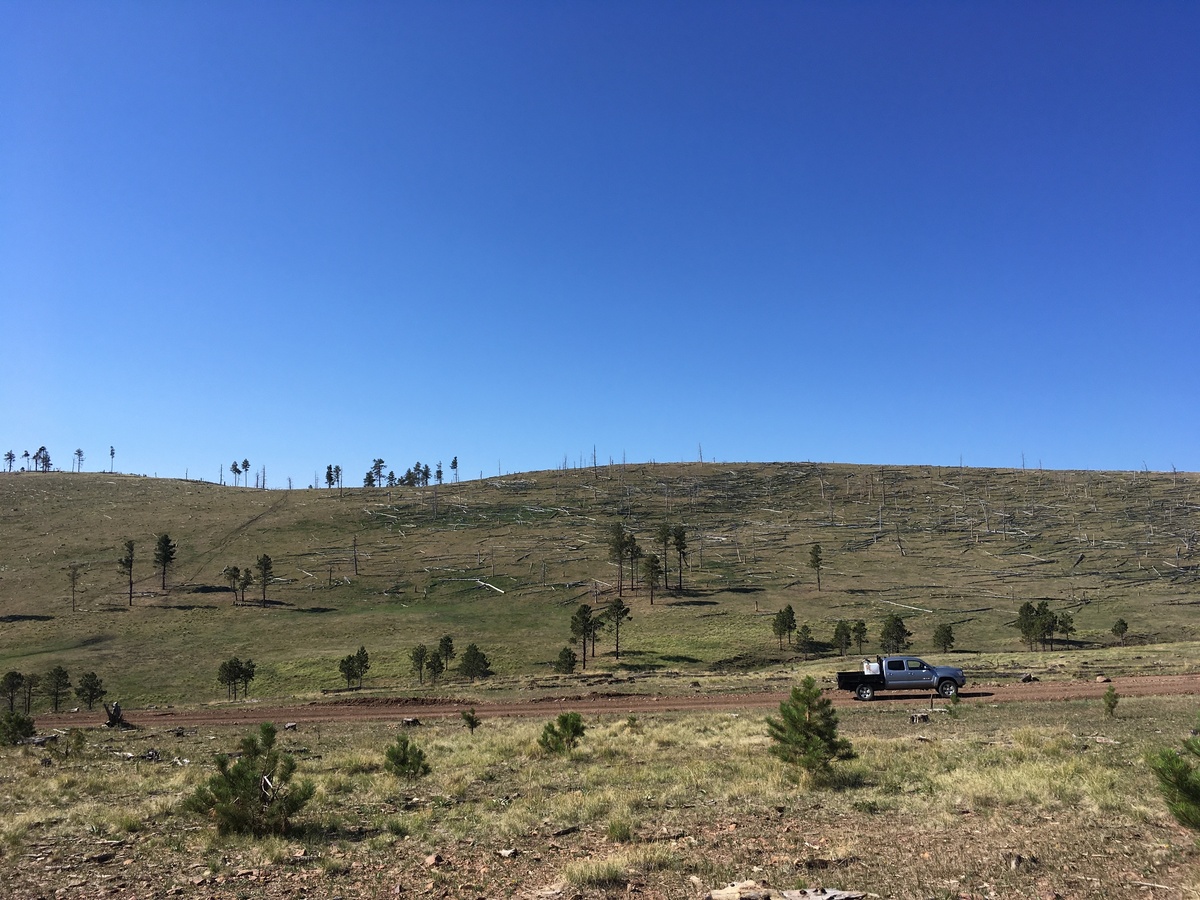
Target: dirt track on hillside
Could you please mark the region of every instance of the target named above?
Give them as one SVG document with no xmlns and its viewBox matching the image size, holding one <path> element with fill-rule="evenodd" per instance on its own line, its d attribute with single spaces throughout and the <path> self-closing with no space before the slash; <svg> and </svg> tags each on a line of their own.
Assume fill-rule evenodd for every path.
<svg viewBox="0 0 1200 900">
<path fill-rule="evenodd" d="M 739 694 L 697 694 L 689 696 L 603 693 L 595 692 L 508 702 L 478 702 L 424 698 L 357 697 L 292 705 L 259 704 L 253 701 L 196 709 L 171 708 L 123 709 L 126 720 L 137 726 L 150 728 L 235 726 L 261 723 L 345 723 L 357 721 L 401 721 L 407 718 L 428 719 L 455 716 L 472 707 L 481 719 L 501 717 L 548 717 L 566 709 L 591 715 L 706 711 L 740 712 L 775 708 L 787 694 L 778 692 Z M 1022 682 L 972 684 L 960 694 L 964 703 L 992 703 L 1057 701 L 1101 698 L 1110 683 L 1072 681 Z M 1121 697 L 1168 695 L 1200 695 L 1200 675 L 1117 677 L 1111 683 Z M 103 712 L 82 712 L 39 716 L 36 723 L 40 729 L 72 727 L 104 720 Z M 872 704 L 928 703 L 931 695 L 925 693 L 878 693 Z M 856 702 L 849 693 L 831 692 L 835 705 L 843 707 Z"/>
</svg>

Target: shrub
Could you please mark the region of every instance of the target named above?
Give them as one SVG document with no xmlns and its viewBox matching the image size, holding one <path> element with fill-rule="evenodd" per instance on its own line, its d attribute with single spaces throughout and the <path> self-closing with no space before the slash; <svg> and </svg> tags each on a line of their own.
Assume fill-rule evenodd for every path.
<svg viewBox="0 0 1200 900">
<path fill-rule="evenodd" d="M 311 781 L 306 780 L 294 788 L 288 787 L 297 769 L 294 757 L 275 749 L 276 727 L 270 723 L 262 723 L 258 734 L 244 737 L 239 747 L 240 757 L 232 765 L 229 757 L 222 754 L 216 758 L 217 772 L 184 802 L 184 809 L 211 817 L 222 835 L 233 833 L 260 836 L 285 833 L 291 820 L 313 796 L 315 789 Z"/>
<path fill-rule="evenodd" d="M 538 741 L 539 746 L 549 753 L 562 754 L 575 747 L 586 731 L 580 714 L 573 712 L 566 712 L 559 715 L 555 723 L 547 723 Z"/>
<path fill-rule="evenodd" d="M 385 752 L 385 761 L 384 768 L 389 773 L 410 782 L 431 773 L 431 768 L 426 759 L 423 751 L 405 735 L 399 735 L 393 745 L 389 746 Z"/>
<path fill-rule="evenodd" d="M 474 730 L 480 726 L 481 721 L 476 714 L 473 707 L 468 710 L 461 711 L 461 716 L 465 725 L 473 736 Z"/>
<path fill-rule="evenodd" d="M 9 711 L 0 716 L 0 744 L 7 745 L 16 745 L 35 734 L 34 720 L 21 712 Z"/>
</svg>

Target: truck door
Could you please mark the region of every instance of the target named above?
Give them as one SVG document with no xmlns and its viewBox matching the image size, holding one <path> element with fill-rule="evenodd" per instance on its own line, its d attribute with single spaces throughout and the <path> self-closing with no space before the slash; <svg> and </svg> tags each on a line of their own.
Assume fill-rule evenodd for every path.
<svg viewBox="0 0 1200 900">
<path fill-rule="evenodd" d="M 925 662 L 919 659 L 910 658 L 906 660 L 906 674 L 910 680 L 907 683 L 913 686 L 934 686 L 934 672 Z"/>
<path fill-rule="evenodd" d="M 890 658 L 885 661 L 885 682 L 889 688 L 895 688 L 908 686 L 910 684 L 909 675 L 905 668 L 905 660 L 902 658 Z"/>
</svg>

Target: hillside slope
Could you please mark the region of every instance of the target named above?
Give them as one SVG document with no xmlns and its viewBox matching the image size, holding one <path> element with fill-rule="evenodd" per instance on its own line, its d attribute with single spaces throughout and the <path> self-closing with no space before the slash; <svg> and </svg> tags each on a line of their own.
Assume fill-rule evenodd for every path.
<svg viewBox="0 0 1200 900">
<path fill-rule="evenodd" d="M 929 652 L 935 626 L 952 624 L 958 651 L 1020 651 L 1013 620 L 1021 602 L 1044 600 L 1075 617 L 1074 647 L 1107 646 L 1117 617 L 1128 620 L 1133 643 L 1196 641 L 1197 543 L 1200 538 L 1200 480 L 1193 474 L 1054 472 L 786 463 L 633 465 L 551 471 L 423 488 L 273 491 L 93 473 L 0 473 L 0 668 L 39 673 L 61 663 L 74 675 L 93 669 L 124 702 L 197 702 L 225 696 L 214 677 L 218 663 L 229 656 L 254 657 L 260 669 L 251 694 L 284 696 L 338 687 L 337 660 L 365 644 L 373 658 L 367 684 L 411 691 L 410 647 L 452 634 L 458 650 L 477 642 L 500 675 L 540 676 L 568 642 L 570 615 L 580 601 L 599 607 L 616 595 L 617 569 L 607 549 L 611 526 L 623 521 L 646 553 L 662 553 L 654 532 L 662 523 L 687 527 L 683 591 L 623 590 L 634 616 L 621 630 L 621 660 L 614 659 L 612 635 L 601 635 L 589 670 L 700 672 L 749 670 L 796 656 L 777 648 L 770 617 L 786 603 L 825 642 L 838 619 L 866 620 L 872 641 L 887 613 L 903 614 L 918 651 Z M 221 569 L 250 566 L 265 552 L 274 563 L 265 605 L 236 606 Z M 152 562 L 155 539 L 166 531 L 179 547 L 165 592 Z M 135 596 L 131 607 L 116 561 L 126 540 L 135 541 Z M 813 543 L 822 547 L 821 590 L 808 563 Z M 74 612 L 67 570 L 72 562 L 81 566 Z M 672 588 L 678 581 L 676 554 L 665 554 Z"/>
</svg>

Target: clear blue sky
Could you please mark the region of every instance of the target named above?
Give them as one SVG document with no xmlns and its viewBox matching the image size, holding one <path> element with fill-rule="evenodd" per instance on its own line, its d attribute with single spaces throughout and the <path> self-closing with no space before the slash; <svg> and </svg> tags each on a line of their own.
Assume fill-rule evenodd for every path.
<svg viewBox="0 0 1200 900">
<path fill-rule="evenodd" d="M 266 467 L 270 486 L 305 485 L 334 462 L 355 485 L 376 456 L 394 470 L 459 457 L 463 478 L 600 461 L 782 460 L 992 466 L 1200 470 L 1196 397 L 1200 327 L 1200 4 L 1193 2 L 371 2 L 0 2 L 0 451 L 48 449 L 61 469 L 81 447 L 89 470 L 107 467 L 113 445 L 117 470 L 214 480 L 236 458 Z"/>
</svg>

